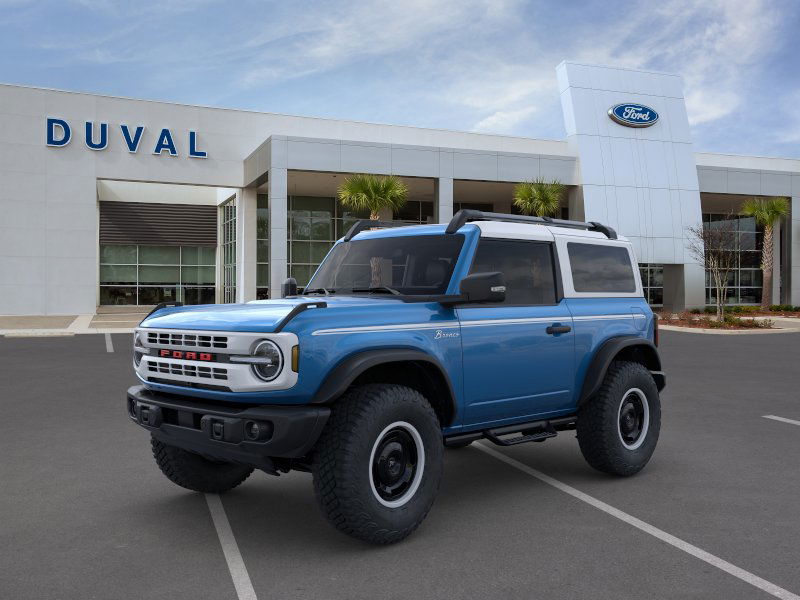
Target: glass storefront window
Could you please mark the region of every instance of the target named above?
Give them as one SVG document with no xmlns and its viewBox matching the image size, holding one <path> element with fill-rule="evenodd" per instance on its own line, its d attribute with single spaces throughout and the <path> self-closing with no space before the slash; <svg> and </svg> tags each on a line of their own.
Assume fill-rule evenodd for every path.
<svg viewBox="0 0 800 600">
<path fill-rule="evenodd" d="M 407 201 L 403 207 L 394 213 L 393 218 L 407 223 L 422 224 L 434 223 L 434 206 L 433 202 L 412 201 Z"/>
<path fill-rule="evenodd" d="M 336 240 L 343 236 L 352 225 L 360 219 L 369 218 L 368 212 L 360 211 L 352 211 L 341 206 L 335 197 L 311 197 L 293 196 L 288 199 L 288 249 L 289 275 L 297 280 L 299 286 L 305 286 Z"/>
<path fill-rule="evenodd" d="M 256 295 L 257 299 L 269 299 L 269 225 L 268 196 L 260 193 L 257 197 L 257 221 L 256 225 L 257 231 L 257 268 Z"/>
<path fill-rule="evenodd" d="M 101 245 L 100 250 L 100 305 L 149 305 L 167 301 L 181 301 L 187 304 L 214 303 L 215 297 L 216 248 L 212 247 L 188 246 L 169 246 Z"/>
<path fill-rule="evenodd" d="M 640 263 L 639 266 L 644 295 L 647 301 L 651 306 L 658 307 L 663 306 L 664 276 L 663 264 L 647 263 Z"/>
<path fill-rule="evenodd" d="M 752 217 L 739 216 L 734 218 L 737 242 L 736 252 L 737 256 L 736 267 L 729 273 L 728 282 L 729 287 L 726 292 L 726 304 L 757 304 L 761 302 L 762 286 L 762 273 L 760 269 L 763 238 L 763 228 L 757 225 Z M 718 223 L 726 219 L 727 215 L 722 214 L 704 213 L 703 218 L 704 227 L 713 227 Z M 716 291 L 711 284 L 710 277 L 707 271 L 706 276 L 706 304 L 715 304 Z"/>
<path fill-rule="evenodd" d="M 220 232 L 219 237 L 222 241 L 221 245 L 223 286 L 222 290 L 223 302 L 228 303 L 236 302 L 236 201 L 235 197 L 221 206 Z"/>
</svg>

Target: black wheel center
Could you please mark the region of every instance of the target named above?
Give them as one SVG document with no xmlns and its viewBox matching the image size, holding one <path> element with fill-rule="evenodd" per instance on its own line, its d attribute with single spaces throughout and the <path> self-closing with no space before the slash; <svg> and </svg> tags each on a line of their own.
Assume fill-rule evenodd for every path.
<svg viewBox="0 0 800 600">
<path fill-rule="evenodd" d="M 620 432 L 623 439 L 627 444 L 631 444 L 635 443 L 641 434 L 644 424 L 645 409 L 641 398 L 637 395 L 633 393 L 625 398 L 620 409 L 619 424 Z"/>
<path fill-rule="evenodd" d="M 387 432 L 379 443 L 373 458 L 373 462 L 371 468 L 373 483 L 378 493 L 384 500 L 391 501 L 396 499 L 403 495 L 410 486 L 417 468 L 417 454 L 416 447 L 412 438 L 405 430 L 397 428 Z"/>
</svg>

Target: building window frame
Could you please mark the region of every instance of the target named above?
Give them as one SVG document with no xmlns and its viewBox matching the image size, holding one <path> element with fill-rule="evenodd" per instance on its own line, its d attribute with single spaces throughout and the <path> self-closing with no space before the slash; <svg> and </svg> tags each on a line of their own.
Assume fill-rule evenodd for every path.
<svg viewBox="0 0 800 600">
<path fill-rule="evenodd" d="M 220 231 L 219 235 L 220 245 L 222 280 L 222 303 L 236 303 L 236 269 L 237 265 L 236 250 L 237 243 L 236 234 L 237 219 L 236 214 L 237 207 L 236 196 L 234 196 L 220 205 Z"/>
<path fill-rule="evenodd" d="M 188 304 L 213 303 L 216 291 L 216 248 L 212 246 L 182 245 L 111 244 L 101 244 L 99 254 L 99 275 L 98 279 L 99 305 L 151 305 L 166 301 L 179 301 Z M 164 283 L 143 282 L 142 271 L 147 270 L 166 269 L 175 270 L 178 276 Z M 173 249 L 177 251 L 177 259 L 156 261 L 144 259 L 143 248 L 151 252 L 155 249 Z M 104 282 L 104 272 L 116 269 L 132 271 L 133 276 L 126 281 L 118 281 Z M 126 249 L 134 251 L 130 260 L 114 260 L 104 258 L 107 248 Z M 104 302 L 104 298 L 124 298 L 126 293 L 133 302 Z M 210 272 L 212 276 L 204 279 L 201 274 Z M 189 252 L 196 253 L 196 259 L 189 258 Z M 195 271 L 194 276 L 189 275 L 191 270 Z"/>
</svg>

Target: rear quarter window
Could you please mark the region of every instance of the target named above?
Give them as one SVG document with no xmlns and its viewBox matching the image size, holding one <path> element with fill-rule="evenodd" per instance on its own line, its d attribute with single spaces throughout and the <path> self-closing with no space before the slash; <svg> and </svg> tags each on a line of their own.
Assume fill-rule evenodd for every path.
<svg viewBox="0 0 800 600">
<path fill-rule="evenodd" d="M 595 244 L 568 242 L 567 247 L 575 292 L 615 293 L 636 293 L 636 283 L 629 253 L 626 247 Z"/>
</svg>

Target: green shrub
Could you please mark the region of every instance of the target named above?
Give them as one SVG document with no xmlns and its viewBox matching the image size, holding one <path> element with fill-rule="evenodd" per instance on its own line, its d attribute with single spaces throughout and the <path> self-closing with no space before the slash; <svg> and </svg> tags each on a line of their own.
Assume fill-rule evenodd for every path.
<svg viewBox="0 0 800 600">
<path fill-rule="evenodd" d="M 775 312 L 791 312 L 795 311 L 800 310 L 800 307 L 793 306 L 789 304 L 783 304 L 779 305 L 770 305 L 770 311 Z"/>
<path fill-rule="evenodd" d="M 711 306 L 706 306 L 704 309 L 704 313 L 707 314 L 715 314 L 716 312 L 716 308 Z"/>
<path fill-rule="evenodd" d="M 689 312 L 694 315 L 698 315 L 701 314 L 701 309 L 697 308 L 692 308 Z"/>
</svg>

